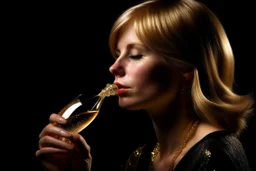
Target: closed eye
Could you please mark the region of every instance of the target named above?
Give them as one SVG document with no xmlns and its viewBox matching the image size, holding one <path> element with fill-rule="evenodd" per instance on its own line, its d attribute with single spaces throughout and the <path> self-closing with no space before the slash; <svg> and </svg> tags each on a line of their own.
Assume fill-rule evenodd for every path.
<svg viewBox="0 0 256 171">
<path fill-rule="evenodd" d="M 143 55 L 131 55 L 128 57 L 136 60 L 141 59 Z"/>
</svg>

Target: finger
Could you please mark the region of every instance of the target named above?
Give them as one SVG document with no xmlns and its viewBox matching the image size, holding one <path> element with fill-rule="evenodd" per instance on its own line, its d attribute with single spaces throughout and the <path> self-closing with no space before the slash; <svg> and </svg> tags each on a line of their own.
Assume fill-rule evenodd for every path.
<svg viewBox="0 0 256 171">
<path fill-rule="evenodd" d="M 70 151 L 74 150 L 74 144 L 70 143 L 65 142 L 67 141 L 63 141 L 60 139 L 58 139 L 54 137 L 50 136 L 46 136 L 42 137 L 39 141 L 39 149 L 47 147 L 51 147 L 55 148 L 64 149 Z"/>
<path fill-rule="evenodd" d="M 50 115 L 49 119 L 50 123 L 61 124 L 65 124 L 67 122 L 66 119 L 61 116 L 57 114 L 54 113 Z"/>
<path fill-rule="evenodd" d="M 90 147 L 84 138 L 80 135 L 79 138 L 80 141 L 85 148 L 90 152 Z"/>
<path fill-rule="evenodd" d="M 87 158 L 91 159 L 91 152 L 90 154 L 91 149 L 90 147 L 84 138 L 79 134 L 73 134 L 72 137 L 72 141 L 74 144 L 78 152 L 79 151 L 82 155 L 83 153 L 83 158 L 85 159 Z"/>
<path fill-rule="evenodd" d="M 42 155 L 51 154 L 63 154 L 68 153 L 68 150 L 56 148 L 50 147 L 43 147 L 45 148 L 41 148 L 41 149 L 36 151 L 35 155 L 38 157 Z"/>
<path fill-rule="evenodd" d="M 40 162 L 44 167 L 49 169 L 50 170 L 65 170 L 66 166 L 69 165 L 72 156 L 70 152 L 64 150 L 52 148 L 50 147 L 48 148 L 44 148 L 40 150 L 36 151 L 35 155 L 40 161 Z"/>
<path fill-rule="evenodd" d="M 41 138 L 46 135 L 51 135 L 57 137 L 61 137 L 70 138 L 72 136 L 71 133 L 62 128 L 59 127 L 52 124 L 48 124 L 42 131 L 39 135 L 39 138 Z"/>
</svg>

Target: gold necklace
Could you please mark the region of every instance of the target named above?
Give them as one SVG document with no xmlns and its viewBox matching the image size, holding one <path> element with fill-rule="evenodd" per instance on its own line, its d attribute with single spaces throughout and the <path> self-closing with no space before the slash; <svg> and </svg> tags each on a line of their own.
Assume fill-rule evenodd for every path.
<svg viewBox="0 0 256 171">
<path fill-rule="evenodd" d="M 170 161 L 170 165 L 168 171 L 173 171 L 176 159 L 177 159 L 183 150 L 186 146 L 187 144 L 194 134 L 200 122 L 197 120 L 195 121 L 193 121 L 190 127 L 187 128 L 189 128 L 188 133 L 187 133 L 182 141 L 181 145 L 179 147 L 175 153 L 174 158 L 173 156 L 171 163 Z M 159 144 L 157 141 L 155 148 L 154 146 L 153 152 L 151 152 L 151 161 L 149 166 L 149 170 L 151 171 L 153 170 L 152 163 L 155 158 L 159 152 L 160 149 Z"/>
</svg>

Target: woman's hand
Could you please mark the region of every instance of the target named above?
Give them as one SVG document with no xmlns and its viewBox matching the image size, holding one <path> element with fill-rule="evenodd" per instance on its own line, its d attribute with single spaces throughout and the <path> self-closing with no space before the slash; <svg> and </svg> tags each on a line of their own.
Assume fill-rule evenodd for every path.
<svg viewBox="0 0 256 171">
<path fill-rule="evenodd" d="M 90 152 L 90 147 L 85 140 L 80 134 L 74 133 L 69 132 L 58 126 L 58 125 L 65 124 L 66 120 L 62 117 L 56 114 L 50 114 L 50 122 L 42 131 L 39 136 L 39 150 L 35 153 L 36 156 L 44 167 L 52 171 L 91 171 L 92 158 Z"/>
</svg>

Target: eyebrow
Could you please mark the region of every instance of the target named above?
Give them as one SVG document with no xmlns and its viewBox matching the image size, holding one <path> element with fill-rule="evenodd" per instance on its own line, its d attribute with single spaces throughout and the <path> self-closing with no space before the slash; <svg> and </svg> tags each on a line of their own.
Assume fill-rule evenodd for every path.
<svg viewBox="0 0 256 171">
<path fill-rule="evenodd" d="M 145 48 L 147 47 L 142 44 L 135 43 L 131 43 L 127 45 L 126 48 L 130 50 L 131 49 L 135 48 L 141 50 L 148 50 L 148 48 Z M 116 48 L 115 51 L 119 50 L 119 48 Z"/>
</svg>

